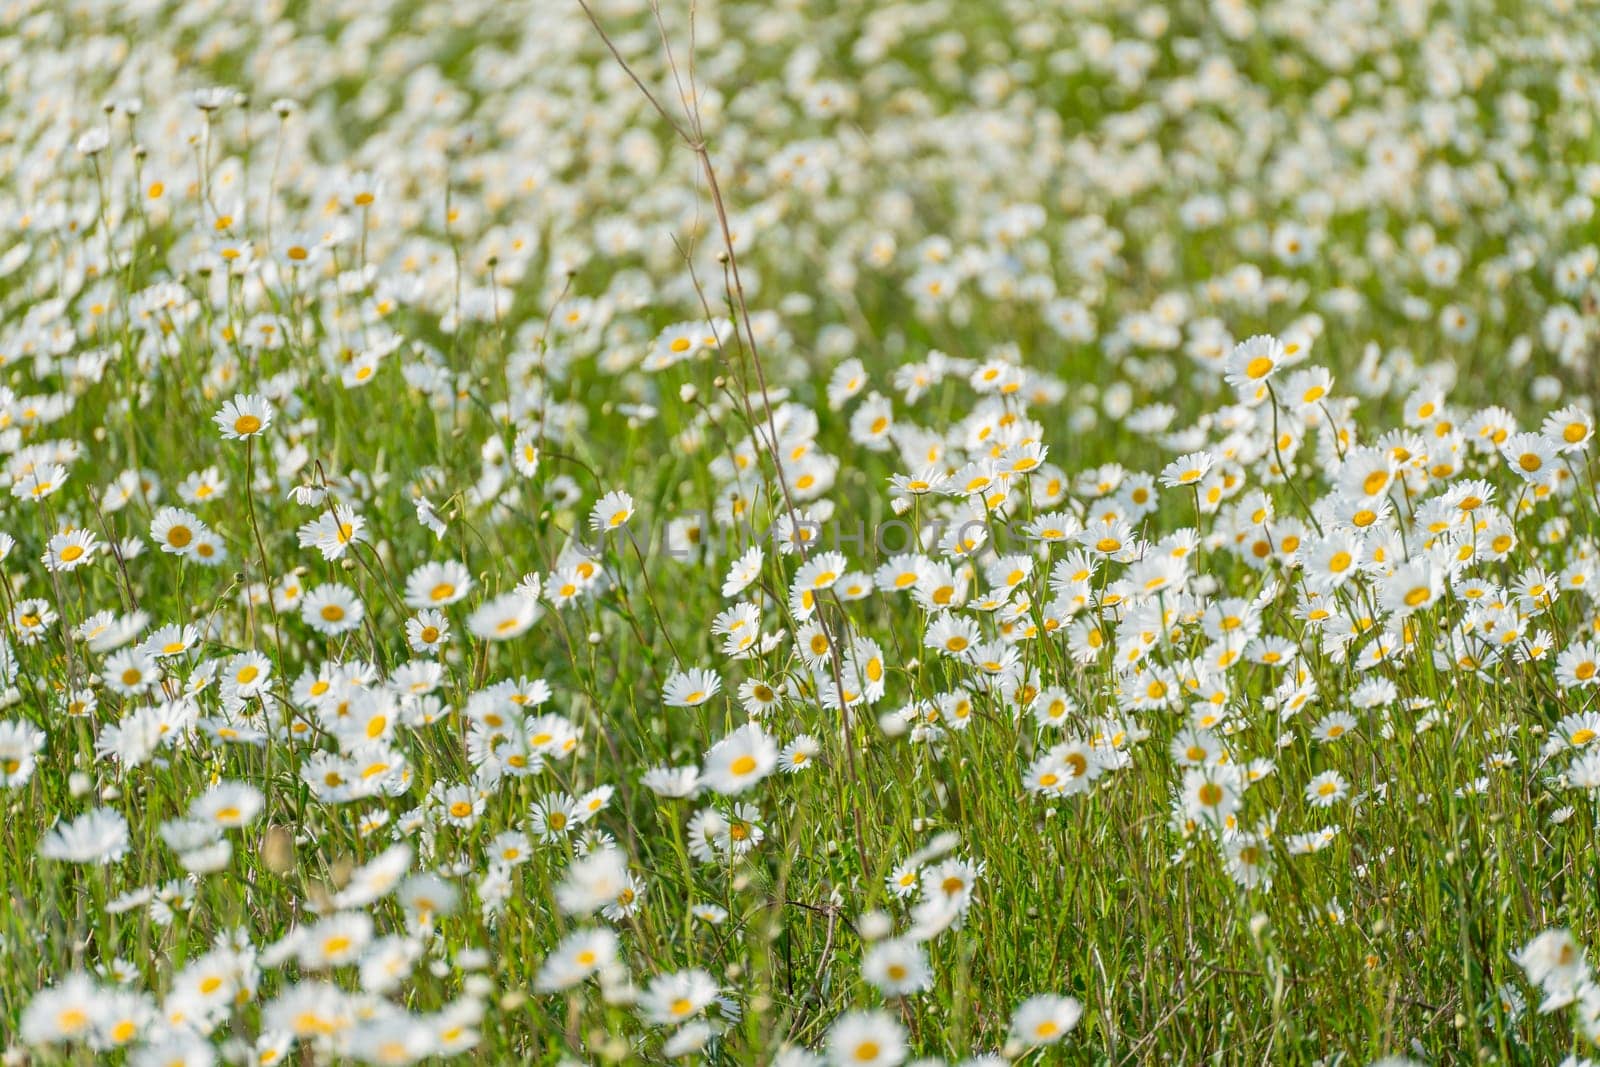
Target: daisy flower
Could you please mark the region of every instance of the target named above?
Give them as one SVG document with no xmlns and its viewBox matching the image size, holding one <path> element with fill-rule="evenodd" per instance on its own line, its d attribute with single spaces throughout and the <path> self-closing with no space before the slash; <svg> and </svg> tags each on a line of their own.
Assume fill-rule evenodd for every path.
<svg viewBox="0 0 1600 1067">
<path fill-rule="evenodd" d="M 460 600 L 470 592 L 473 582 L 470 572 L 458 561 L 451 560 L 441 563 L 431 562 L 418 567 L 408 575 L 405 585 L 405 602 L 408 607 L 418 610 L 452 604 Z"/>
<path fill-rule="evenodd" d="M 24 500 L 41 500 L 59 491 L 68 478 L 68 472 L 64 466 L 54 463 L 47 463 L 34 468 L 15 480 L 11 486 L 11 492 L 14 497 Z"/>
<path fill-rule="evenodd" d="M 1082 1013 L 1082 1006 L 1075 998 L 1046 994 L 1027 999 L 1016 1008 L 1011 1019 L 1011 1033 L 1014 1039 L 1027 1047 L 1053 1044 L 1059 1041 L 1077 1025 Z"/>
<path fill-rule="evenodd" d="M 1348 783 L 1338 771 L 1329 770 L 1314 776 L 1307 784 L 1304 791 L 1305 798 L 1312 806 L 1321 808 L 1330 807 L 1342 801 L 1348 796 L 1349 790 Z"/>
<path fill-rule="evenodd" d="M 761 546 L 751 546 L 731 564 L 720 591 L 724 597 L 737 596 L 757 578 L 765 561 L 765 554 Z"/>
<path fill-rule="evenodd" d="M 39 854 L 45 858 L 79 864 L 104 865 L 120 859 L 129 850 L 129 826 L 121 813 L 111 809 L 93 809 L 70 822 L 60 823 L 45 835 L 39 846 Z"/>
<path fill-rule="evenodd" d="M 336 636 L 352 631 L 360 626 L 365 616 L 365 607 L 353 590 L 341 584 L 331 583 L 318 586 L 308 591 L 300 602 L 301 617 L 312 629 L 327 636 Z"/>
<path fill-rule="evenodd" d="M 498 596 L 482 604 L 469 615 L 466 625 L 469 632 L 482 639 L 495 642 L 511 640 L 528 631 L 539 618 L 539 605 L 521 594 L 514 592 Z"/>
<path fill-rule="evenodd" d="M 273 414 L 272 405 L 265 398 L 255 394 L 241 394 L 225 402 L 213 417 L 213 421 L 225 440 L 244 440 L 258 435 L 270 426 Z"/>
<path fill-rule="evenodd" d="M 794 773 L 810 768 L 821 753 L 821 745 L 817 740 L 809 735 L 802 734 L 797 736 L 783 748 L 778 757 L 778 769 L 785 773 Z"/>
<path fill-rule="evenodd" d="M 163 552 L 181 556 L 194 556 L 196 538 L 207 531 L 205 524 L 190 512 L 175 507 L 164 507 L 157 512 L 150 525 L 150 537 Z"/>
<path fill-rule="evenodd" d="M 93 533 L 87 530 L 80 529 L 69 532 L 57 534 L 51 537 L 42 561 L 50 571 L 71 571 L 90 562 L 99 546 Z"/>
<path fill-rule="evenodd" d="M 429 608 L 421 611 L 407 621 L 405 627 L 408 646 L 419 655 L 427 655 L 436 654 L 449 639 L 450 632 L 448 619 L 438 610 Z"/>
<path fill-rule="evenodd" d="M 630 494 L 623 491 L 613 491 L 606 494 L 597 501 L 591 510 L 590 521 L 591 528 L 602 533 L 618 529 L 625 525 L 634 515 L 634 501 Z"/>
<path fill-rule="evenodd" d="M 1194 452 L 1182 456 L 1165 466 L 1160 474 L 1159 479 L 1162 485 L 1171 488 L 1183 486 L 1197 485 L 1211 470 L 1213 459 L 1208 452 Z"/>
<path fill-rule="evenodd" d="M 687 671 L 676 672 L 667 678 L 663 686 L 663 700 L 667 707 L 693 707 L 704 703 L 721 690 L 721 680 L 714 671 L 701 668 L 692 668 Z"/>
<path fill-rule="evenodd" d="M 726 795 L 742 793 L 770 774 L 778 762 L 779 752 L 776 744 L 757 723 L 749 723 L 720 740 L 707 754 L 702 780 L 712 790 Z"/>
<path fill-rule="evenodd" d="M 638 1000 L 639 1010 L 646 1020 L 656 1025 L 675 1025 L 696 1016 L 716 999 L 720 990 L 709 974 L 699 968 L 675 973 L 659 975 L 653 978 Z"/>
<path fill-rule="evenodd" d="M 863 956 L 861 967 L 863 979 L 884 994 L 890 996 L 903 996 L 928 989 L 932 984 L 933 976 L 925 951 L 921 946 L 907 939 L 889 939 L 874 945 Z"/>
<path fill-rule="evenodd" d="M 827 1034 L 827 1045 L 832 1062 L 860 1067 L 895 1067 L 904 1061 L 907 1053 L 906 1031 L 894 1017 L 885 1011 L 846 1012 L 834 1021 Z"/>
</svg>

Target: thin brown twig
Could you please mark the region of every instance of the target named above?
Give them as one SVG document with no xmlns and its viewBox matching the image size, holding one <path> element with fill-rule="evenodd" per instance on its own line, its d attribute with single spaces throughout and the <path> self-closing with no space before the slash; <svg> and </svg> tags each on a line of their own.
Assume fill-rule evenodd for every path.
<svg viewBox="0 0 1600 1067">
<path fill-rule="evenodd" d="M 612 56 L 650 104 L 699 160 L 721 233 L 736 317 L 736 338 L 742 325 L 741 347 L 747 343 L 761 398 L 776 477 L 785 502 L 792 530 L 799 530 L 798 512 L 778 452 L 779 439 L 758 342 L 752 326 L 725 201 L 706 144 L 696 91 L 688 95 L 693 104 L 685 108 L 690 125 L 688 129 L 670 114 L 624 58 L 586 0 L 576 1 Z M 838 645 L 820 609 L 817 614 L 819 628 L 828 642 L 835 689 L 841 709 L 848 770 L 854 788 L 860 791 L 854 739 Z M 674 79 L 682 94 L 682 78 L 661 21 L 659 7 L 652 5 Z M 859 806 L 852 806 L 857 850 L 864 863 L 866 854 Z M 741 402 L 753 427 L 756 421 L 747 390 L 741 390 Z M 794 542 L 803 560 L 807 558 L 807 547 L 803 539 Z M 705 298 L 696 278 L 694 283 L 704 305 Z"/>
</svg>

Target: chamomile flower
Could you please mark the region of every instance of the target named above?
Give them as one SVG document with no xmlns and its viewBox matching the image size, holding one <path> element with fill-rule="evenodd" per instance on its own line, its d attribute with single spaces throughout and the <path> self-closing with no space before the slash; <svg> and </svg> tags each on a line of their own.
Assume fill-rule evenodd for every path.
<svg viewBox="0 0 1600 1067">
<path fill-rule="evenodd" d="M 204 794 L 193 801 L 190 806 L 190 816 L 226 829 L 238 828 L 249 824 L 261 811 L 265 802 L 263 794 L 254 787 L 242 782 L 228 782 L 224 781 L 214 786 Z"/>
<path fill-rule="evenodd" d="M 1268 381 L 1288 360 L 1283 343 L 1273 336 L 1255 336 L 1235 346 L 1225 362 L 1224 376 L 1228 384 L 1234 387 L 1241 400 L 1249 404 L 1258 404 L 1268 397 Z"/>
<path fill-rule="evenodd" d="M 618 946 L 616 935 L 606 928 L 577 930 L 567 935 L 545 959 L 536 978 L 535 987 L 542 992 L 553 992 L 567 989 L 579 984 L 595 974 L 609 970 L 617 964 Z"/>
<path fill-rule="evenodd" d="M 27 783 L 34 773 L 38 754 L 45 748 L 46 734 L 25 722 L 0 721 L 0 788 L 17 788 Z"/>
</svg>

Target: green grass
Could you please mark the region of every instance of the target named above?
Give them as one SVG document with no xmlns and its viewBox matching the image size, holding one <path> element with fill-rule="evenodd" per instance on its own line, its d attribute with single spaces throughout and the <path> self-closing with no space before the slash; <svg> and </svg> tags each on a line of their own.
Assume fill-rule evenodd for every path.
<svg viewBox="0 0 1600 1067">
<path fill-rule="evenodd" d="M 1595 337 L 1595 279 L 1561 293 L 1556 266 L 1596 242 L 1595 220 L 1557 215 L 1600 157 L 1585 108 L 1566 99 L 1550 40 L 1596 43 L 1582 15 L 1479 5 L 1431 12 L 1432 43 L 1382 12 L 1346 67 L 1263 11 L 1257 35 L 1230 39 L 1208 5 L 1177 3 L 1154 35 L 1132 4 L 1078 13 L 965 5 L 730 5 L 696 14 L 694 75 L 745 294 L 740 300 L 704 176 L 575 7 L 414 3 L 366 13 L 299 3 L 257 21 L 229 11 L 39 19 L 15 93 L 0 109 L 0 149 L 29 160 L 0 181 L 1 248 L 27 247 L 0 294 L 0 460 L 12 485 L 65 448 L 66 485 L 38 500 L 0 496 L 11 691 L 0 718 L 47 735 L 30 778 L 0 792 L 0 1036 L 39 1063 L 134 1059 L 142 1052 L 30 1041 L 24 1016 L 39 990 L 114 963 L 169 1016 L 186 968 L 232 937 L 261 952 L 332 910 L 362 911 L 418 954 L 416 966 L 367 1005 L 377 1020 L 284 1056 L 348 1058 L 422 1020 L 430 1036 L 391 1053 L 406 1061 L 474 1029 L 481 1062 L 665 1061 L 679 1031 L 593 978 L 558 993 L 535 988 L 547 957 L 575 929 L 612 928 L 632 984 L 698 967 L 724 995 L 699 1055 L 716 1063 L 771 1063 L 785 1045 L 823 1050 L 846 1012 L 882 1008 L 905 1032 L 909 1059 L 1000 1053 L 1013 1062 L 1556 1062 L 1586 1045 L 1582 1010 L 1544 1012 L 1514 953 L 1553 926 L 1590 945 L 1600 936 L 1596 795 L 1561 778 L 1578 756 L 1546 741 L 1562 717 L 1593 710 L 1593 688 L 1558 683 L 1556 657 L 1600 630 L 1588 592 L 1512 606 L 1551 651 L 1470 669 L 1432 659 L 1474 614 L 1465 588 L 1593 562 L 1599 498 L 1587 450 L 1569 456 L 1560 490 L 1535 501 L 1510 458 L 1462 439 L 1448 478 L 1427 471 L 1477 411 L 1502 404 L 1526 431 L 1563 404 L 1593 405 L 1592 343 L 1559 353 L 1540 331 L 1558 304 Z M 800 471 L 750 444 L 811 411 L 817 429 L 783 440 L 838 463 L 820 544 L 869 574 L 889 559 L 875 532 L 956 512 L 949 494 L 893 509 L 890 477 L 921 474 L 931 441 L 952 473 L 989 446 L 967 432 L 985 403 L 965 379 L 996 352 L 1062 394 L 1002 401 L 1011 417 L 1037 419 L 1053 470 L 1024 479 L 989 528 L 1034 568 L 1006 598 L 1039 633 L 1010 645 L 1038 687 L 1060 686 L 1077 705 L 1064 729 L 1042 728 L 970 661 L 923 645 L 932 615 L 905 592 L 818 600 L 826 638 L 881 648 L 885 692 L 846 715 L 823 693 L 844 662 L 804 663 L 805 623 L 786 606 L 801 559 L 772 550 L 745 593 L 719 591 L 748 535 L 788 516 Z M 1052 566 L 1074 546 L 1030 543 L 1016 531 L 1052 509 L 1092 521 L 1109 501 L 1074 481 L 1103 463 L 1149 474 L 1196 449 L 1244 451 L 1238 495 L 1199 516 L 1190 490 L 1164 488 L 1133 528 L 1142 545 L 1197 527 L 1190 593 L 1139 665 L 1166 668 L 1169 697 L 1141 708 L 1123 634 L 1098 656 L 1075 657 L 1070 624 L 1047 628 Z M 1329 600 L 1334 613 L 1377 622 L 1341 656 L 1296 608 L 1307 578 L 1278 542 L 1327 524 L 1343 454 L 1408 425 L 1423 436 L 1385 523 L 1406 559 L 1429 553 L 1417 509 L 1473 477 L 1488 480 L 1518 539 L 1508 556 L 1448 568 L 1430 607 L 1408 616 L 1410 651 L 1367 669 L 1357 659 L 1395 621 L 1379 605 L 1391 560 Z M 342 744 L 291 690 L 306 670 L 362 662 L 370 690 L 408 664 L 404 579 L 424 562 L 463 563 L 474 588 L 448 606 L 437 721 L 389 727 L 410 778 L 391 794 L 332 804 L 301 773 Z M 1255 602 L 1263 634 L 1289 641 L 1317 700 L 1286 721 L 1275 704 L 1285 670 L 1243 660 L 1223 671 L 1230 762 L 1275 761 L 1240 797 L 1239 827 L 1269 826 L 1270 883 L 1246 887 L 1229 875 L 1220 834 L 1173 818 L 1185 775 L 1168 746 L 1190 722 L 1179 669 L 1216 651 L 1199 613 L 1223 596 Z M 637 911 L 616 920 L 567 913 L 557 897 L 581 851 L 577 832 L 532 844 L 498 907 L 484 897 L 490 842 L 547 796 L 616 789 L 587 829 L 609 834 L 644 887 Z M 1333 395 L 1303 422 L 1274 399 L 1243 414 L 1220 373 L 1128 324 L 1175 294 L 1178 337 L 1295 335 L 1320 314 L 1310 362 L 1334 373 Z M 486 784 L 472 826 L 454 826 L 439 795 L 474 778 L 468 705 L 492 684 L 543 678 L 579 741 L 537 774 Z M 185 727 L 139 767 L 95 751 L 105 731 L 249 649 L 271 661 L 271 682 L 234 721 L 268 733 L 261 745 Z M 821 744 L 816 765 L 732 796 L 660 797 L 640 780 L 650 767 L 693 765 L 749 719 L 736 690 L 755 678 L 790 690 L 760 721 L 780 746 L 805 733 Z M 980 867 L 968 907 L 925 942 L 928 989 L 888 995 L 862 975 L 874 940 L 916 927 L 915 903 L 888 888 L 894 870 L 933 845 Z M 193 649 L 163 663 L 163 692 L 119 693 L 110 659 L 69 632 L 99 610 L 146 617 L 131 647 L 171 622 L 200 627 Z M 219 782 L 248 782 L 265 800 L 218 871 L 190 876 L 160 830 Z M 578 541 L 603 545 L 604 580 L 507 642 L 474 637 L 467 615 L 537 573 L 548 595 Z M 351 994 L 376 984 L 352 964 L 322 972 L 292 961 L 259 963 L 246 993 L 202 1026 L 208 1047 L 254 1046 L 277 999 L 322 979 Z M 1146 734 L 1085 793 L 1046 799 L 1024 788 L 1029 765 L 1062 739 L 1093 739 L 1111 715 Z M 354 871 L 401 841 L 460 898 L 425 923 L 394 894 L 363 907 L 331 908 Z M 332 638 L 249 591 L 290 579 L 347 585 L 366 607 L 361 626 Z M 1461 112 L 1455 141 L 1428 141 L 1421 114 L 1448 30 L 1496 61 L 1445 98 Z M 678 98 L 654 18 L 621 5 L 596 11 L 628 62 L 675 116 Z M 124 817 L 131 842 L 115 862 L 75 864 L 40 855 L 50 828 L 99 807 Z M 299 544 L 296 529 L 325 512 L 288 493 L 334 485 L 366 522 L 364 539 L 335 561 Z M 696 559 L 660 547 L 668 522 L 716 513 L 734 456 L 749 460 L 750 530 L 714 523 Z M 208 568 L 148 544 L 164 506 L 187 506 L 222 537 L 227 562 Z M 752 805 L 764 838 L 745 855 L 693 858 L 695 813 Z M 1090 309 L 1093 340 L 1059 336 L 1043 299 L 984 286 L 1013 262 Z M 1035 1049 L 1011 1036 L 1014 1009 L 1036 993 L 1075 997 L 1083 1014 L 1062 1041 Z M 736 321 L 722 344 L 657 373 L 639 365 L 667 328 L 708 314 Z M 912 294 L 924 239 L 990 257 L 941 302 Z M 857 438 L 850 417 L 874 390 L 927 439 L 876 452 Z M 927 737 L 884 721 L 960 688 L 971 696 L 970 725 Z M 752 599 L 773 647 L 738 661 L 723 654 L 712 619 Z M 272 393 L 272 425 L 249 442 L 222 440 L 211 416 L 238 393 Z M 1372 130 L 1409 135 L 1421 162 L 1393 187 L 1368 182 Z M 858 96 L 841 118 L 804 110 L 797 54 Z M 52 575 L 40 562 L 53 532 L 92 530 L 102 545 L 89 565 Z M 718 671 L 723 691 L 695 707 L 665 706 L 665 680 L 694 666 Z M 1084 618 L 1115 622 L 1126 562 L 1108 562 L 1085 588 Z M 1429 287 L 1419 268 L 1422 226 L 1464 258 L 1458 282 Z M 935 349 L 962 368 L 909 402 L 894 375 Z M 345 233 L 289 285 L 284 247 L 336 221 Z M 1182 205 L 1198 193 L 1246 197 L 1218 227 L 1186 229 Z M 548 413 L 534 476 L 488 461 Z M 400 343 L 363 387 L 340 384 L 346 359 L 391 333 Z M 637 506 L 624 532 L 587 533 L 591 505 L 620 488 Z M 1243 263 L 1259 267 L 1277 296 L 1241 302 L 1210 289 Z M 1285 264 L 1265 239 L 1291 222 L 1321 234 L 1316 257 Z M 1235 90 L 1180 107 L 1205 58 L 1231 63 Z M 251 94 L 205 121 L 180 93 L 214 80 Z M 1100 56 L 1094 28 L 1149 46 L 1147 76 Z M 1009 243 L 985 229 L 1015 204 L 1039 204 L 1043 225 Z M 105 490 L 124 470 L 152 472 L 162 488 L 109 510 Z M 828 380 L 848 354 L 871 383 L 841 408 L 829 404 Z M 82 58 L 97 33 L 116 31 L 138 63 L 93 67 Z M 229 484 L 218 500 L 183 505 L 177 486 L 212 465 Z M 1125 414 L 1159 402 L 1194 442 L 1164 440 Z M 194 251 L 243 244 L 257 257 L 230 282 Z M 186 311 L 153 330 L 134 313 L 159 283 Z M 1415 388 L 1445 383 L 1449 414 L 1409 420 Z M 688 78 L 687 14 L 660 13 L 680 76 Z M 1304 791 L 1325 770 L 1344 776 L 1350 796 L 1319 808 Z M 111 906 L 135 889 L 181 887 L 182 906 Z M 30 644 L 16 604 L 33 597 L 59 618 Z M 797 144 L 824 163 L 810 181 L 778 177 Z M 639 229 L 631 248 L 606 249 L 596 225 L 624 218 Z M 1478 316 L 1476 335 L 1452 338 L 1438 317 L 1452 303 Z M 338 183 L 361 170 L 385 181 L 369 209 Z M 1312 738 L 1317 720 L 1342 710 L 1358 724 L 1337 742 Z M 71 147 L 93 125 L 109 125 L 111 144 L 91 160 Z M 1395 699 L 1365 710 L 1352 701 L 1371 678 L 1392 683 Z M 172 1034 L 142 1018 L 127 1046 L 158 1048 Z M 1466 189 L 1454 202 L 1424 184 L 1431 164 Z M 414 518 L 422 494 L 448 523 L 439 539 Z M 259 350 L 242 339 L 267 318 L 285 342 Z M 962 608 L 986 641 L 999 636 L 998 613 Z M 1256 490 L 1274 504 L 1266 525 L 1238 514 Z M 100 351 L 105 373 L 74 377 L 69 359 Z M 417 94 L 420 55 L 450 92 Z M 139 88 L 138 118 L 97 110 Z M 1336 77 L 1353 96 L 1334 116 L 1321 109 Z M 1293 836 L 1322 831 L 1326 848 L 1291 855 Z M 197 698 L 201 718 L 223 714 L 216 683 Z M 1058 472 L 1075 486 L 1059 504 L 1040 503 Z M 1234 537 L 1273 540 L 1259 568 Z M 125 537 L 148 542 L 123 562 L 105 544 Z M 562 322 L 602 301 L 599 329 Z M 1156 116 L 1136 135 L 1118 129 L 1141 106 Z M 897 250 L 881 267 L 866 252 L 884 234 Z M 1521 138 L 1510 91 L 1534 107 Z M 78 690 L 96 694 L 91 714 L 68 714 Z M 1391 380 L 1372 385 L 1367 342 Z M 1089 257 L 1098 224 L 1116 238 Z"/>
</svg>

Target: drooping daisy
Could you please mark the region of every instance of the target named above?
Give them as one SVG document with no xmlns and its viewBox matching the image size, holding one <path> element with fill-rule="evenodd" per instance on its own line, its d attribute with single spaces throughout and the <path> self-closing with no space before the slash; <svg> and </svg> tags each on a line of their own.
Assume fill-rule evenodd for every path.
<svg viewBox="0 0 1600 1067">
<path fill-rule="evenodd" d="M 314 548 L 320 552 L 325 560 L 332 561 L 341 559 L 354 543 L 365 540 L 365 520 L 347 505 L 338 504 L 299 527 L 297 537 L 301 547 Z"/>
<path fill-rule="evenodd" d="M 721 592 L 724 597 L 736 596 L 758 577 L 766 555 L 760 546 L 751 546 L 732 563 L 722 585 Z"/>
</svg>

